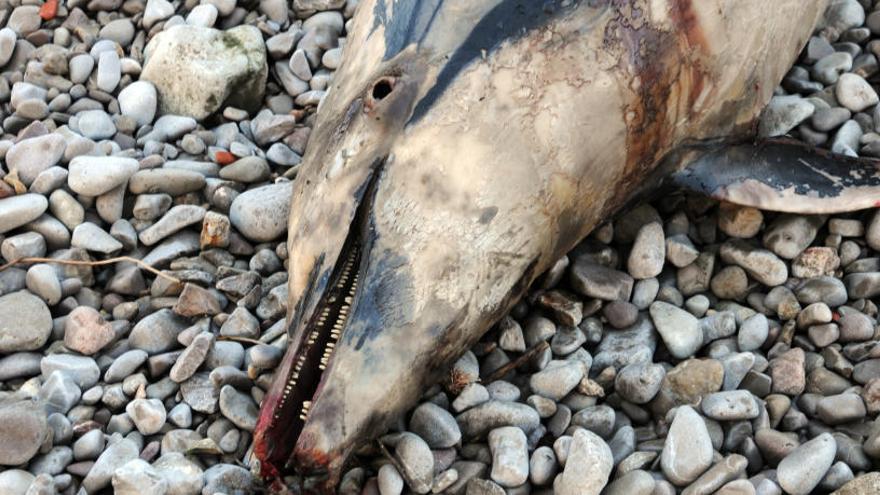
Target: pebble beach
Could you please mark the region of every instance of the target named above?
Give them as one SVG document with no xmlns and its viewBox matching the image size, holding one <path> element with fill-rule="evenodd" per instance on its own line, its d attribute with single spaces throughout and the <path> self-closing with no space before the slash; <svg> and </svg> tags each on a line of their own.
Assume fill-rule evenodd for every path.
<svg viewBox="0 0 880 495">
<path fill-rule="evenodd" d="M 261 402 L 287 346 L 287 225 L 290 197 L 319 105 L 339 67 L 357 0 L 0 0 L 0 494 L 248 495 L 266 489 L 252 470 L 252 436 Z M 781 214 L 728 204 L 673 190 L 611 218 L 537 280 L 524 298 L 384 435 L 358 452 L 337 490 L 342 494 L 567 495 L 861 495 L 880 494 L 880 324 L 880 209 L 833 215 Z M 792 137 L 842 155 L 880 158 L 880 1 L 835 0 L 764 111 L 757 130 L 761 137 Z"/>
</svg>

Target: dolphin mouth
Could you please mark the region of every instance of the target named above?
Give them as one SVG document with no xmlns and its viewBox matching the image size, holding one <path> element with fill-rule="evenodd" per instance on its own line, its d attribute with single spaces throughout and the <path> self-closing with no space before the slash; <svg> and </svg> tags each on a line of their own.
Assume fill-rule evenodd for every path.
<svg viewBox="0 0 880 495">
<path fill-rule="evenodd" d="M 285 475 L 294 474 L 320 478 L 327 476 L 339 460 L 331 457 L 337 453 L 299 452 L 296 447 L 304 428 L 311 418 L 312 405 L 319 400 L 324 380 L 332 366 L 336 348 L 342 338 L 354 309 L 372 243 L 369 215 L 384 160 L 376 162 L 360 195 L 360 200 L 346 238 L 324 291 L 311 314 L 303 325 L 302 318 L 293 318 L 290 330 L 303 329 L 290 335 L 287 351 L 277 370 L 273 384 L 263 401 L 257 426 L 254 433 L 255 439 L 254 453 L 258 462 L 257 467 L 262 477 L 277 482 Z"/>
</svg>

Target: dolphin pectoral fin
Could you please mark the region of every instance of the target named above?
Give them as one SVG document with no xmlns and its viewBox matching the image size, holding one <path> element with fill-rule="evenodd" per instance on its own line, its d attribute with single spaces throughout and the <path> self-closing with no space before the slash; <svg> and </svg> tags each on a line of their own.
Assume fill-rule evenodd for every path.
<svg viewBox="0 0 880 495">
<path fill-rule="evenodd" d="M 701 150 L 689 150 L 681 155 L 687 163 L 686 167 L 672 175 L 673 182 L 678 185 L 723 201 L 774 211 L 809 214 L 825 214 L 845 212 L 880 206 L 880 160 L 848 157 L 817 149 L 793 140 L 768 140 L 757 143 L 722 146 L 715 146 Z"/>
</svg>

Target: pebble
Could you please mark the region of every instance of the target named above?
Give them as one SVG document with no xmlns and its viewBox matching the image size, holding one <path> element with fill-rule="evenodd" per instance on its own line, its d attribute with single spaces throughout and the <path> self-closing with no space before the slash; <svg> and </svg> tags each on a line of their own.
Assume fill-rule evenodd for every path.
<svg viewBox="0 0 880 495">
<path fill-rule="evenodd" d="M 754 351 L 760 348 L 767 339 L 769 332 L 769 324 L 765 315 L 758 313 L 746 319 L 742 324 L 737 334 L 737 344 L 740 351 Z"/>
<path fill-rule="evenodd" d="M 122 115 L 132 118 L 139 127 L 152 123 L 154 119 L 157 109 L 158 101 L 157 91 L 153 85 L 146 81 L 137 81 L 130 84 L 120 91 L 118 97 L 119 108 Z"/>
<path fill-rule="evenodd" d="M 276 239 L 286 232 L 289 209 L 290 195 L 292 190 L 290 183 L 279 183 L 249 190 L 237 196 L 233 202 L 230 209 L 229 218 L 233 226 L 243 235 L 251 241 L 264 242 Z"/>
<path fill-rule="evenodd" d="M 220 390 L 219 401 L 219 407 L 222 414 L 239 428 L 249 431 L 252 431 L 256 425 L 258 410 L 252 399 L 248 396 L 243 394 L 230 385 L 226 385 Z"/>
<path fill-rule="evenodd" d="M 711 465 L 713 458 L 713 448 L 712 441 L 704 421 L 690 406 L 682 406 L 677 409 L 665 441 L 661 455 L 661 465 L 663 472 L 668 480 L 677 486 L 684 486 L 694 481 Z"/>
<path fill-rule="evenodd" d="M 132 459 L 114 471 L 112 477 L 112 484 L 115 494 L 120 495 L 137 495 L 155 493 L 167 493 L 168 487 L 167 481 L 147 462 L 141 459 Z"/>
<path fill-rule="evenodd" d="M 602 438 L 587 430 L 579 429 L 573 433 L 568 451 L 564 471 L 555 479 L 553 492 L 562 495 L 599 495 L 607 483 L 613 466 L 613 460 L 611 450 Z"/>
<path fill-rule="evenodd" d="M 402 493 L 404 486 L 404 481 L 403 479 L 395 467 L 391 464 L 385 464 L 378 470 L 377 479 L 378 487 L 380 495 L 398 495 Z"/>
<path fill-rule="evenodd" d="M 461 431 L 452 414 L 436 404 L 426 402 L 417 407 L 410 418 L 410 430 L 425 440 L 432 449 L 440 449 L 453 447 L 461 441 Z"/>
<path fill-rule="evenodd" d="M 99 196 L 108 192 L 125 183 L 138 169 L 138 162 L 132 158 L 116 157 L 104 157 L 80 156 L 72 159 L 69 165 L 68 185 L 72 191 L 85 196 Z"/>
<path fill-rule="evenodd" d="M 6 154 L 6 163 L 9 170 L 17 170 L 19 179 L 27 186 L 31 185 L 41 173 L 56 165 L 61 159 L 67 146 L 66 142 L 63 137 L 55 133 L 44 135 L 21 140 L 12 146 Z"/>
<path fill-rule="evenodd" d="M 786 492 L 795 495 L 805 495 L 811 493 L 823 478 L 834 461 L 837 446 L 833 436 L 827 433 L 823 433 L 799 446 L 789 453 L 779 464 L 777 470 L 778 483 Z"/>
<path fill-rule="evenodd" d="M 491 431 L 488 436 L 488 443 L 493 456 L 491 475 L 491 479 L 503 487 L 513 488 L 521 485 L 527 481 L 529 473 L 529 461 L 526 437 L 522 430 L 516 427 L 501 427 Z"/>
<path fill-rule="evenodd" d="M 46 420 L 46 415 L 38 403 L 30 400 L 18 400 L 11 398 L 0 399 L 0 466 L 16 466 L 28 462 L 37 452 L 49 432 Z"/>
<path fill-rule="evenodd" d="M 879 103 L 880 103 L 880 98 L 870 84 L 862 77 L 856 74 L 848 73 L 843 73 L 839 78 L 835 87 L 835 95 L 839 103 L 848 109 L 853 112 L 860 112 Z"/>
<path fill-rule="evenodd" d="M 665 238 L 662 225 L 656 221 L 643 225 L 637 235 L 630 253 L 627 266 L 629 274 L 636 280 L 656 277 L 662 270 L 665 257 Z"/>
<path fill-rule="evenodd" d="M 773 137 L 785 135 L 803 121 L 811 117 L 816 108 L 811 103 L 797 95 L 789 96 L 774 96 L 764 110 L 760 118 L 758 132 L 760 137 Z"/>
<path fill-rule="evenodd" d="M 64 343 L 66 347 L 85 355 L 93 355 L 115 340 L 116 334 L 110 323 L 105 321 L 99 312 L 88 306 L 79 306 L 68 314 L 64 326 Z"/>
<path fill-rule="evenodd" d="M 49 309 L 42 300 L 26 291 L 19 291 L 0 296 L 0 352 L 4 353 L 37 350 L 41 348 L 48 340 L 52 330 L 52 319 Z"/>
<path fill-rule="evenodd" d="M 77 114 L 77 123 L 80 133 L 85 137 L 94 140 L 99 140 L 111 138 L 116 132 L 116 128 L 110 116 L 102 110 L 87 110 Z"/>
<path fill-rule="evenodd" d="M 575 388 L 584 376 L 588 370 L 583 361 L 552 361 L 542 370 L 532 375 L 529 382 L 531 389 L 536 393 L 544 397 L 557 401 L 559 401 Z"/>
<path fill-rule="evenodd" d="M 45 196 L 38 194 L 27 193 L 10 197 L 0 198 L 0 234 L 4 234 L 23 225 L 35 220 L 47 210 L 48 206 L 48 201 Z"/>
<path fill-rule="evenodd" d="M 143 435 L 152 435 L 158 432 L 165 424 L 167 415 L 166 410 L 162 402 L 157 399 L 135 399 L 126 405 L 125 411 L 134 423 L 138 430 Z"/>
<path fill-rule="evenodd" d="M 394 455 L 402 469 L 402 475 L 412 490 L 417 493 L 425 493 L 429 492 L 433 481 L 434 459 L 429 447 L 419 436 L 404 431 L 398 438 L 394 447 Z"/>
<path fill-rule="evenodd" d="M 756 418 L 760 413 L 758 405 L 755 399 L 749 391 L 745 390 L 734 390 L 730 391 L 717 392 L 704 397 L 701 403 L 701 408 L 704 414 L 709 418 L 721 421 L 733 421 L 751 419 Z"/>
<path fill-rule="evenodd" d="M 524 404 L 494 400 L 489 400 L 467 410 L 455 418 L 458 423 L 464 438 L 471 438 L 483 436 L 494 428 L 508 425 L 517 426 L 527 432 L 531 432 L 539 426 L 540 418 L 534 409 Z"/>
<path fill-rule="evenodd" d="M 196 336 L 179 357 L 169 372 L 169 377 L 174 381 L 179 383 L 185 381 L 193 375 L 203 363 L 214 343 L 215 338 L 213 334 L 208 332 L 203 332 Z"/>
<path fill-rule="evenodd" d="M 679 359 L 685 359 L 693 355 L 703 342 L 703 336 L 697 319 L 689 313 L 669 303 L 658 301 L 650 305 L 650 314 L 656 328 L 670 352 L 675 357 Z"/>
</svg>

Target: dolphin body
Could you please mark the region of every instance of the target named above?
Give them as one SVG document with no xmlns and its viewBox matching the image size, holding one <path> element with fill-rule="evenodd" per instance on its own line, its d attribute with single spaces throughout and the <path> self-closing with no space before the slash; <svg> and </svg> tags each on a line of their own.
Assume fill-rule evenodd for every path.
<svg viewBox="0 0 880 495">
<path fill-rule="evenodd" d="M 514 304 L 531 282 L 659 175 L 703 158 L 702 169 L 723 143 L 753 141 L 758 115 L 801 50 L 825 8 L 827 0 L 407 0 L 362 0 L 346 43 L 345 60 L 320 108 L 304 163 L 294 185 L 289 225 L 289 349 L 262 404 L 253 450 L 260 475 L 276 483 L 290 471 L 324 477 L 314 491 L 331 492 L 353 450 L 383 432 Z M 725 162 L 733 170 L 750 167 L 749 153 L 739 149 L 739 159 Z M 740 188 L 736 200 L 761 204 L 761 194 L 748 195 Z M 707 192 L 724 197 L 724 183 Z"/>
</svg>

